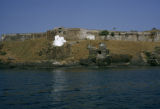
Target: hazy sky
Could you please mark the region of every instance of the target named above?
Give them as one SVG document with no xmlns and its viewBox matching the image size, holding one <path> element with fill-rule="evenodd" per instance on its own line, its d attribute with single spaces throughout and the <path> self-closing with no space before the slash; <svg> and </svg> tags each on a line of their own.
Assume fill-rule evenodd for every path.
<svg viewBox="0 0 160 109">
<path fill-rule="evenodd" d="M 78 27 L 92 29 L 103 29 L 112 30 L 114 26 L 119 30 L 148 30 L 155 27 L 160 29 L 160 0 L 0 0 L 0 34 L 5 33 L 16 33 L 39 32 L 43 32 L 52 28 L 61 26 L 66 27 Z"/>
</svg>

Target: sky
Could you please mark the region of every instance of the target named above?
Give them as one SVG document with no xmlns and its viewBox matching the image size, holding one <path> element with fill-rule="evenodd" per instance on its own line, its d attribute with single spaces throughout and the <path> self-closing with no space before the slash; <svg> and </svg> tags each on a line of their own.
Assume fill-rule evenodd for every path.
<svg viewBox="0 0 160 109">
<path fill-rule="evenodd" d="M 114 28 L 117 30 L 124 31 L 136 30 L 140 31 L 149 30 L 154 27 L 160 29 L 160 0 L 0 0 L 0 34 L 13 33 L 25 33 L 40 32 L 44 32 L 52 29 L 56 27 L 79 28 L 93 29 L 110 30 Z"/>
</svg>

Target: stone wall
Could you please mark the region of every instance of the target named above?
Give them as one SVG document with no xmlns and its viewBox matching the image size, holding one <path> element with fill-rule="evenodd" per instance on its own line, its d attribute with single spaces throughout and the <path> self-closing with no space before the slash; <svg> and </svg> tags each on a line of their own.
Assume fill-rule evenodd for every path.
<svg viewBox="0 0 160 109">
<path fill-rule="evenodd" d="M 64 37 L 66 41 L 67 40 L 87 40 L 89 35 L 94 35 L 96 40 L 116 40 L 133 41 L 145 41 L 160 42 L 160 30 L 153 31 L 137 32 L 131 32 L 113 31 L 109 31 L 110 34 L 108 35 L 106 36 L 100 36 L 99 34 L 100 30 L 91 30 L 79 28 L 68 28 L 61 27 L 51 30 L 46 31 L 48 32 L 40 33 L 35 33 L 17 34 L 3 34 L 1 38 L 2 41 L 6 41 L 13 40 L 11 41 L 18 40 L 22 40 L 20 41 L 31 39 L 39 38 L 44 37 L 50 40 L 54 40 L 55 35 L 59 35 Z M 112 33 L 114 33 L 114 36 L 112 35 L 111 34 Z"/>
<path fill-rule="evenodd" d="M 147 31 L 149 32 L 114 32 L 114 36 L 109 35 L 107 36 L 106 37 L 107 40 L 117 40 L 132 41 L 140 41 L 155 42 L 160 42 L 160 32 L 156 32 L 155 35 L 152 35 L 151 32 Z M 104 39 L 104 36 L 98 36 L 102 38 L 100 39 Z"/>
<path fill-rule="evenodd" d="M 19 33 L 15 34 L 3 34 L 1 38 L 2 41 L 22 41 L 30 39 L 35 39 L 39 38 L 46 37 L 46 33 Z"/>
</svg>

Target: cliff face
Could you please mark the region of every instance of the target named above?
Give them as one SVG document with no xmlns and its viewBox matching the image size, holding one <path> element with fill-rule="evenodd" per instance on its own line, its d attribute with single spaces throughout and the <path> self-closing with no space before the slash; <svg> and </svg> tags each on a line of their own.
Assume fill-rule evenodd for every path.
<svg viewBox="0 0 160 109">
<path fill-rule="evenodd" d="M 22 41 L 30 39 L 44 38 L 49 39 L 54 39 L 55 35 L 59 35 L 64 37 L 67 40 L 82 40 L 89 39 L 89 35 L 90 36 L 94 37 L 95 40 L 114 40 L 131 41 L 140 41 L 155 42 L 159 42 L 160 40 L 160 30 L 154 30 L 142 32 L 134 32 L 136 31 L 131 32 L 113 31 L 109 31 L 109 34 L 106 36 L 101 36 L 98 34 L 102 31 L 100 30 L 91 30 L 79 28 L 67 28 L 59 27 L 61 28 L 56 28 L 52 30 L 48 30 L 47 32 L 41 33 L 35 33 L 17 34 L 3 34 L 1 40 L 4 41 Z"/>
</svg>

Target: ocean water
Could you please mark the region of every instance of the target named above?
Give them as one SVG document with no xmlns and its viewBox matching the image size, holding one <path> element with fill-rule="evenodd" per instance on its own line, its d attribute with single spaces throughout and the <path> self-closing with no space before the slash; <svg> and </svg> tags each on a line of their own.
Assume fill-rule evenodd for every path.
<svg viewBox="0 0 160 109">
<path fill-rule="evenodd" d="M 148 67 L 116 68 L 86 68 L 80 67 L 82 68 L 59 68 L 46 70 L 46 69 L 33 70 L 7 69 L 0 69 L 0 109 L 160 109 L 160 67 L 152 67 L 146 68 Z"/>
</svg>

